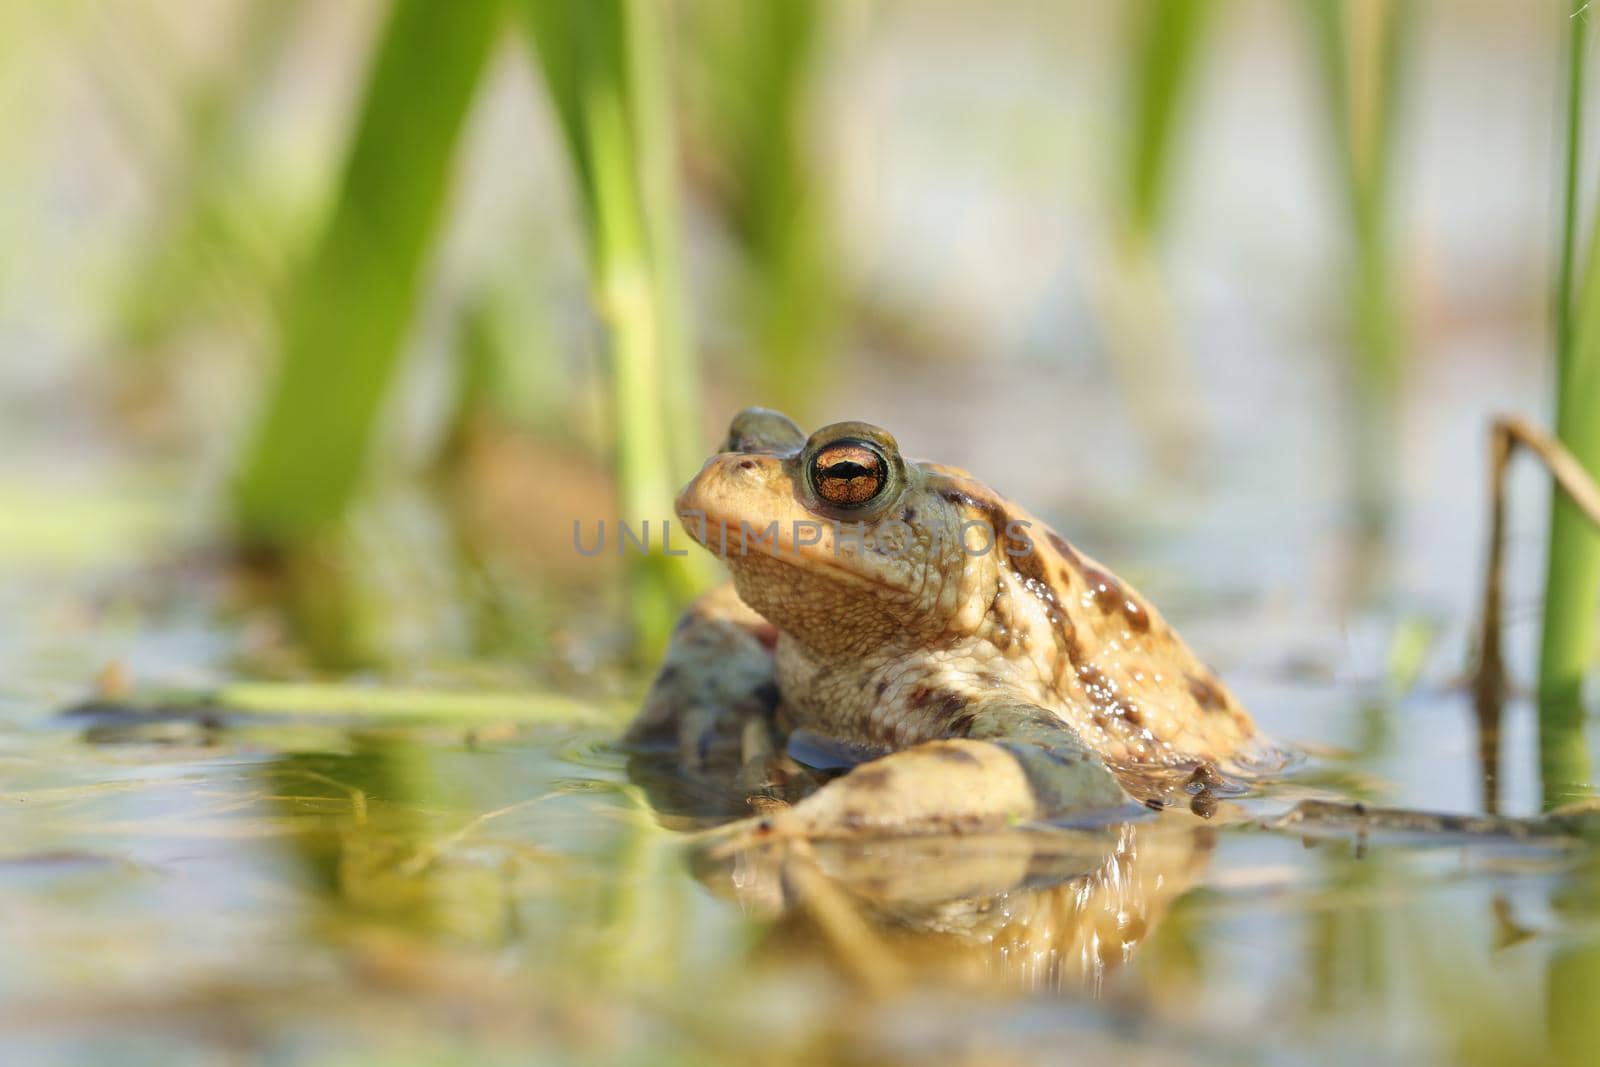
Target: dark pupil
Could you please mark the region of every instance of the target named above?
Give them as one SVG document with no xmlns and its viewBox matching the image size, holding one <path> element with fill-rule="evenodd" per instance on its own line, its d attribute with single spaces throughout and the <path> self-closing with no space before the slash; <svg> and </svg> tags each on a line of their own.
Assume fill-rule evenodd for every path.
<svg viewBox="0 0 1600 1067">
<path fill-rule="evenodd" d="M 818 493 L 831 503 L 842 505 L 857 505 L 866 503 L 878 494 L 884 482 L 880 459 L 867 449 L 856 446 L 818 457 L 816 470 Z"/>
</svg>

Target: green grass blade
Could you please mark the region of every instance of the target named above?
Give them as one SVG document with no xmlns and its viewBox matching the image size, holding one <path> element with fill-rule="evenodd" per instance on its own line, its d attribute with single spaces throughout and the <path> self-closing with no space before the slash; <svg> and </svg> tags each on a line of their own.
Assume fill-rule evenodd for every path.
<svg viewBox="0 0 1600 1067">
<path fill-rule="evenodd" d="M 1545 804 L 1553 807 L 1570 799 L 1574 790 L 1591 783 L 1592 769 L 1583 731 L 1582 683 L 1597 649 L 1597 615 L 1600 611 L 1600 535 L 1560 490 L 1553 493 L 1539 677 L 1541 769 Z M 1575 0 L 1569 20 L 1570 47 L 1567 92 L 1567 135 L 1563 223 L 1556 300 L 1557 374 L 1556 435 L 1592 476 L 1600 477 L 1600 299 L 1600 226 L 1593 231 L 1580 291 L 1571 293 L 1577 226 L 1577 202 L 1585 54 L 1589 36 L 1583 1 Z"/>
<path fill-rule="evenodd" d="M 338 198 L 320 242 L 293 286 L 281 318 L 281 366 L 236 484 L 236 515 L 243 536 L 251 542 L 284 548 L 301 543 L 341 517 L 361 479 L 381 402 L 394 375 L 418 297 L 426 253 L 443 213 L 457 141 L 501 23 L 501 0 L 396 0 L 373 63 Z"/>
<path fill-rule="evenodd" d="M 1135 235 L 1148 240 L 1160 227 L 1171 169 L 1172 146 L 1196 61 L 1218 8 L 1217 0 L 1151 0 L 1142 6 L 1133 41 L 1133 57 L 1130 65 L 1133 133 L 1129 144 L 1127 186 L 1129 220 Z"/>
<path fill-rule="evenodd" d="M 1579 187 L 1582 152 L 1583 95 L 1586 79 L 1587 9 L 1592 0 L 1571 0 L 1567 38 L 1567 78 L 1565 102 L 1565 149 L 1562 198 L 1562 224 L 1556 288 L 1553 304 L 1557 356 L 1568 351 L 1571 342 L 1573 285 L 1578 234 Z"/>
</svg>

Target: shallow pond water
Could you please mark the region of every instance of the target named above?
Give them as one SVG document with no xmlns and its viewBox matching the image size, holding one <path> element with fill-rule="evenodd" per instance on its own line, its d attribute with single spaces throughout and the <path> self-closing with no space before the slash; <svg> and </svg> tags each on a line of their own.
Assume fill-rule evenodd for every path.
<svg viewBox="0 0 1600 1067">
<path fill-rule="evenodd" d="M 1386 753 L 1466 731 L 1457 695 L 1448 692 L 1369 712 L 1370 746 L 1313 758 L 1277 786 L 1202 820 L 1183 812 L 1093 831 L 1050 829 L 722 855 L 685 820 L 659 815 L 613 746 L 615 708 L 578 723 L 494 720 L 455 726 L 389 717 L 187 711 L 145 717 L 8 704 L 0 746 L 0 943 L 0 1061 L 195 1064 L 300 1060 L 313 1063 L 682 1062 L 1045 1062 L 1100 1053 L 1133 1062 L 1518 1062 L 1597 1037 L 1588 997 L 1600 979 L 1600 904 L 1586 848 L 1488 838 L 1309 835 L 1253 825 L 1309 795 L 1396 795 L 1382 775 Z"/>
</svg>

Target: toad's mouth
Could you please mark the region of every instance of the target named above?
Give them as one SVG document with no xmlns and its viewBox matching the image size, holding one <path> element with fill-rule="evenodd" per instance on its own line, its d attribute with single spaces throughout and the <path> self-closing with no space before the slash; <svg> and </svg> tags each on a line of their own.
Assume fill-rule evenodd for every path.
<svg viewBox="0 0 1600 1067">
<path fill-rule="evenodd" d="M 774 519 L 763 527 L 729 513 L 686 506 L 679 500 L 679 518 L 690 537 L 729 567 L 736 580 L 770 581 L 779 573 L 799 574 L 805 581 L 833 586 L 837 593 L 856 599 L 864 598 L 880 605 L 912 605 L 920 598 L 927 575 L 916 562 L 908 557 L 879 556 L 861 543 L 854 533 L 844 539 L 845 548 L 835 536 L 840 524 L 828 519 L 806 518 L 793 520 L 786 530 L 784 520 L 776 520 L 776 533 L 771 536 Z M 819 542 L 799 541 L 794 536 L 797 529 L 809 532 L 821 527 L 826 532 Z M 782 572 L 770 569 L 769 560 L 782 567 Z M 764 569 L 767 579 L 757 577 Z M 896 565 L 905 569 L 896 575 Z"/>
<path fill-rule="evenodd" d="M 829 520 L 796 520 L 787 531 L 780 520 L 770 520 L 766 526 L 757 526 L 747 519 L 695 509 L 680 509 L 679 518 L 691 539 L 731 566 L 743 559 L 759 557 L 810 570 L 827 570 L 829 576 L 866 587 L 892 588 L 880 579 L 874 579 L 849 566 L 839 554 L 837 532 Z M 802 541 L 797 537 L 801 523 L 818 531 L 820 539 Z"/>
</svg>

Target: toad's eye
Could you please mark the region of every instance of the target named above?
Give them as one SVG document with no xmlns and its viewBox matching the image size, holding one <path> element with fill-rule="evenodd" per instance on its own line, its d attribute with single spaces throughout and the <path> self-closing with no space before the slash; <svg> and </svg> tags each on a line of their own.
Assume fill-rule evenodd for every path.
<svg viewBox="0 0 1600 1067">
<path fill-rule="evenodd" d="M 843 440 L 819 449 L 811 460 L 811 479 L 816 494 L 828 504 L 843 508 L 859 507 L 870 503 L 881 494 L 889 480 L 888 466 L 884 457 L 876 448 L 863 442 Z"/>
</svg>

